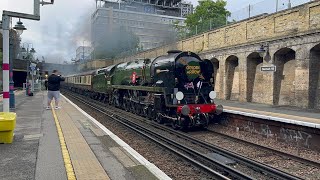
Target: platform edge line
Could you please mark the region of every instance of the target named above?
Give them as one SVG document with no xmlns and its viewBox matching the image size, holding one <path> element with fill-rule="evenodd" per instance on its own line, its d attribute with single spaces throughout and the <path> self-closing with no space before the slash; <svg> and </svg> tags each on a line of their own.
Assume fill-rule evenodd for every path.
<svg viewBox="0 0 320 180">
<path fill-rule="evenodd" d="M 67 176 L 67 179 L 70 180 L 76 180 L 76 178 L 72 163 L 69 152 L 67 148 L 61 126 L 60 127 L 60 122 L 59 122 L 56 114 L 54 109 L 53 108 L 52 103 L 51 105 L 52 113 L 53 115 L 57 130 L 60 144 L 62 154 L 64 163 Z"/>
<path fill-rule="evenodd" d="M 140 163 L 143 165 L 159 179 L 164 180 L 171 180 L 171 178 L 156 166 L 152 163 L 151 163 L 136 151 L 125 142 L 116 135 L 111 131 L 104 126 L 94 118 L 88 114 L 70 100 L 62 94 L 61 95 L 61 96 L 78 110 L 89 119 L 102 130 L 108 135 L 118 144 L 122 147 Z"/>
<path fill-rule="evenodd" d="M 245 112 L 234 110 L 224 109 L 223 112 L 225 112 L 229 113 L 242 115 L 244 116 L 258 118 L 270 120 L 281 122 L 287 123 L 289 124 L 300 125 L 308 127 L 320 129 L 320 125 L 315 123 L 305 122 L 297 120 L 284 118 L 271 116 L 267 115 L 258 114 Z"/>
</svg>

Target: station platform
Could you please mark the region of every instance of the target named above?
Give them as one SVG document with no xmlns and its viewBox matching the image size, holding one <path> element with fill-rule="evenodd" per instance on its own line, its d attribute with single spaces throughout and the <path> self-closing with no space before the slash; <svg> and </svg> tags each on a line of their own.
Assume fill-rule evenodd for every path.
<svg viewBox="0 0 320 180">
<path fill-rule="evenodd" d="M 0 180 L 22 179 L 53 180 L 76 179 L 80 180 L 95 179 L 115 179 L 119 180 L 136 179 L 171 179 L 153 164 L 148 161 L 127 144 L 74 104 L 65 97 L 61 97 L 60 104 L 62 108 L 57 110 L 53 109 L 49 110 L 45 109 L 47 100 L 45 91 L 36 93 L 33 97 L 26 96 L 22 91 L 16 93 L 16 107 L 15 111 L 17 115 L 16 127 L 14 133 L 14 140 L 12 144 L 0 144 Z"/>
<path fill-rule="evenodd" d="M 224 112 L 246 116 L 282 122 L 292 124 L 310 127 L 320 129 L 320 110 L 303 109 L 301 108 L 285 106 L 275 106 L 263 104 L 243 102 L 236 101 L 224 100 L 216 99 L 214 103 L 223 105 L 224 109 Z"/>
</svg>

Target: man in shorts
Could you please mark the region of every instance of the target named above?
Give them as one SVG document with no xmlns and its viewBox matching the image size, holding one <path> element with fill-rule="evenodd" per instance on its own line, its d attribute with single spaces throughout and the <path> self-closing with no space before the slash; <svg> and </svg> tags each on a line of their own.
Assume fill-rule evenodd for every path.
<svg viewBox="0 0 320 180">
<path fill-rule="evenodd" d="M 57 70 L 53 70 L 52 74 L 48 77 L 48 101 L 47 108 L 45 109 L 49 110 L 50 109 L 50 105 L 53 98 L 55 99 L 55 109 L 60 109 L 59 105 L 60 87 L 60 82 L 65 80 L 65 78 L 61 77 L 58 72 Z"/>
</svg>

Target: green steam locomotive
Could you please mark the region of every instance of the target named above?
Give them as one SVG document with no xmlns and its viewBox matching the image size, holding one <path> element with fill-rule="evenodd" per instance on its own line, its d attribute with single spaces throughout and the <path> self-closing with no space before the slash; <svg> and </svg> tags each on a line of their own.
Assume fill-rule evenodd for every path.
<svg viewBox="0 0 320 180">
<path fill-rule="evenodd" d="M 196 54 L 192 52 L 184 52 L 176 50 L 172 50 L 166 55 L 160 56 L 153 59 L 140 59 L 135 61 L 122 63 L 93 71 L 66 77 L 65 87 L 72 91 L 109 104 L 148 118 L 156 121 L 161 124 L 164 123 L 170 123 L 174 129 L 181 129 L 200 126 L 201 127 L 208 127 L 209 120 L 222 113 L 223 109 L 221 105 L 214 104 L 214 99 L 217 95 L 213 89 L 213 64 L 208 60 L 203 60 Z"/>
</svg>

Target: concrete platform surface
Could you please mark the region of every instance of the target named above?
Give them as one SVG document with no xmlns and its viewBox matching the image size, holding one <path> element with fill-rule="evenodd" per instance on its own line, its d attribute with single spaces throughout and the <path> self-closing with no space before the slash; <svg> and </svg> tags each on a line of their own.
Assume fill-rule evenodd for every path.
<svg viewBox="0 0 320 180">
<path fill-rule="evenodd" d="M 283 122 L 293 124 L 305 126 L 309 127 L 320 128 L 320 110 L 316 110 L 304 109 L 295 107 L 279 106 L 275 106 L 263 104 L 243 102 L 236 101 L 222 100 L 216 99 L 215 102 L 216 104 L 220 104 L 224 106 L 224 112 L 225 112 L 247 116 L 254 117 L 271 120 Z"/>
<path fill-rule="evenodd" d="M 11 144 L 0 144 L 0 180 L 23 179 L 55 180 L 72 179 L 118 179 L 122 180 L 133 179 L 171 179 L 154 165 L 145 159 L 128 145 L 90 116 L 70 101 L 64 97 L 61 98 L 61 104 L 62 108 L 57 110 L 45 110 L 46 98 L 46 92 L 40 92 L 31 97 L 26 97 L 24 93 L 17 93 L 16 100 L 16 105 L 17 121 L 15 131 L 14 142 Z"/>
</svg>

